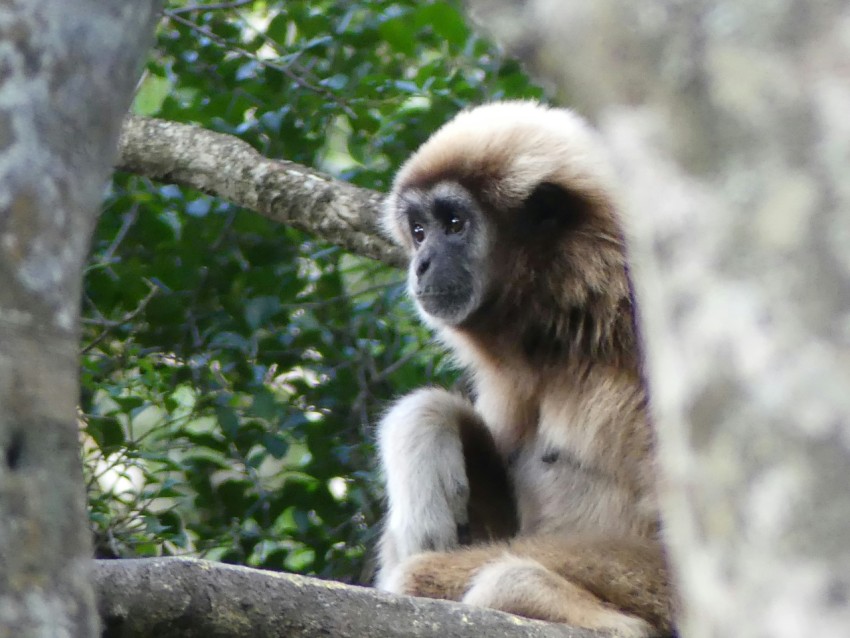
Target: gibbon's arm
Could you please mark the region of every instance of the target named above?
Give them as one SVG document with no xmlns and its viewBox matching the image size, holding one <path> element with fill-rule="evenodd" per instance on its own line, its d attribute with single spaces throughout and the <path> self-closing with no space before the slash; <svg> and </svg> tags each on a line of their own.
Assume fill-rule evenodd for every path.
<svg viewBox="0 0 850 638">
<path fill-rule="evenodd" d="M 469 533 L 467 539 L 461 539 L 461 544 L 477 543 L 483 541 L 492 541 L 510 538 L 518 532 L 519 524 L 514 491 L 504 460 L 497 450 L 494 440 L 490 432 L 478 415 L 471 419 L 461 420 L 460 434 L 470 492 L 468 508 L 468 519 Z"/>
<path fill-rule="evenodd" d="M 505 468 L 487 428 L 466 399 L 439 388 L 424 388 L 399 399 L 385 415 L 378 426 L 378 448 L 387 489 L 388 511 L 379 549 L 379 572 L 375 583 L 379 588 L 394 590 L 392 582 L 395 567 L 413 555 L 426 551 L 453 549 L 473 541 L 508 537 L 516 531 L 517 526 L 514 502 Z"/>
</svg>

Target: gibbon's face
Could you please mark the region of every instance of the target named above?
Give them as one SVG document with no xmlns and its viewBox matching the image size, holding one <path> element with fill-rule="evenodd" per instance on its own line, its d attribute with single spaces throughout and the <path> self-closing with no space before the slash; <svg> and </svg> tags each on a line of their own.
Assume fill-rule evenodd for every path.
<svg viewBox="0 0 850 638">
<path fill-rule="evenodd" d="M 410 292 L 420 310 L 426 317 L 441 323 L 454 326 L 460 324 L 481 305 L 489 290 L 492 269 L 490 263 L 491 241 L 482 211 L 470 193 L 458 183 L 446 181 L 425 189 L 411 188 L 402 192 L 398 200 L 399 214 L 406 226 L 413 249 L 409 270 L 408 283 Z"/>
<path fill-rule="evenodd" d="M 431 323 L 455 326 L 462 324 L 492 295 L 494 282 L 516 277 L 517 266 L 533 279 L 536 268 L 549 269 L 564 237 L 581 219 L 586 205 L 581 199 L 556 185 L 545 182 L 537 185 L 517 209 L 506 215 L 502 211 L 492 210 L 479 203 L 475 196 L 457 182 L 443 181 L 430 187 L 410 188 L 401 192 L 398 202 L 399 212 L 413 249 L 408 277 L 408 287 L 419 309 Z"/>
</svg>

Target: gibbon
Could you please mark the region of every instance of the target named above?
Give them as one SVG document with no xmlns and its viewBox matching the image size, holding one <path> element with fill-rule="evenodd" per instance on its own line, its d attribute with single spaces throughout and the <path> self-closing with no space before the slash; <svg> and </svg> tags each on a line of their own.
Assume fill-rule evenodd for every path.
<svg viewBox="0 0 850 638">
<path fill-rule="evenodd" d="M 378 445 L 388 500 L 388 512 L 379 546 L 378 587 L 392 592 L 460 601 L 535 618 L 636 637 L 672 635 L 673 595 L 660 539 L 652 434 L 624 242 L 606 156 L 591 129 L 574 113 L 525 101 L 487 104 L 462 113 L 439 129 L 400 169 L 386 203 L 383 220 L 387 232 L 410 254 L 408 288 L 418 311 L 471 376 L 473 400 L 438 388 L 420 389 L 394 403 L 378 425 Z"/>
</svg>

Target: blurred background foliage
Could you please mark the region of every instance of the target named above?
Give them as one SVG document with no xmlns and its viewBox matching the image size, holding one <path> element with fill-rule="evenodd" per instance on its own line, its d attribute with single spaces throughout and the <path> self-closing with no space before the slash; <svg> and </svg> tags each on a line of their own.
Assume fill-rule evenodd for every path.
<svg viewBox="0 0 850 638">
<path fill-rule="evenodd" d="M 373 423 L 389 398 L 424 383 L 452 384 L 453 370 L 418 324 L 403 293 L 403 273 L 344 252 L 319 240 L 202 194 L 126 174 L 115 175 L 94 240 L 85 282 L 80 422 L 92 528 L 98 557 L 188 555 L 358 582 L 369 580 L 368 558 L 381 516 L 381 497 L 373 453 Z M 189 0 L 170 3 L 158 28 L 156 45 L 137 91 L 134 111 L 237 135 L 268 156 L 294 160 L 369 188 L 385 191 L 395 168 L 439 125 L 464 106 L 491 99 L 541 96 L 517 65 L 472 31 L 455 2 L 312 0 L 242 0 L 202 5 Z"/>
</svg>

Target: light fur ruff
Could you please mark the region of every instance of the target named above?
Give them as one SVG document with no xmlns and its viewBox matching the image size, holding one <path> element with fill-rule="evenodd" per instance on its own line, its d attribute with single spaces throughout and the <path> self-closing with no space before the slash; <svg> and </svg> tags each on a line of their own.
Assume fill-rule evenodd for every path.
<svg viewBox="0 0 850 638">
<path fill-rule="evenodd" d="M 654 447 L 634 320 L 634 307 L 611 174 L 603 149 L 594 132 L 574 113 L 529 102 L 502 102 L 466 110 L 438 130 L 400 169 L 385 207 L 384 227 L 410 254 L 416 251 L 404 202 L 427 201 L 428 192 L 460 193 L 474 201 L 485 223 L 478 223 L 468 251 L 481 261 L 484 301 L 469 317 L 455 324 L 421 313 L 472 376 L 474 402 L 438 388 L 425 388 L 402 398 L 389 409 L 379 425 L 379 447 L 390 506 L 381 542 L 378 586 L 395 592 L 465 601 L 531 617 L 610 631 L 629 637 L 665 636 L 672 634 L 672 598 L 662 546 L 655 488 Z M 522 235 L 529 198 L 541 184 L 554 184 L 565 193 L 563 216 L 572 220 L 552 234 Z"/>
</svg>

